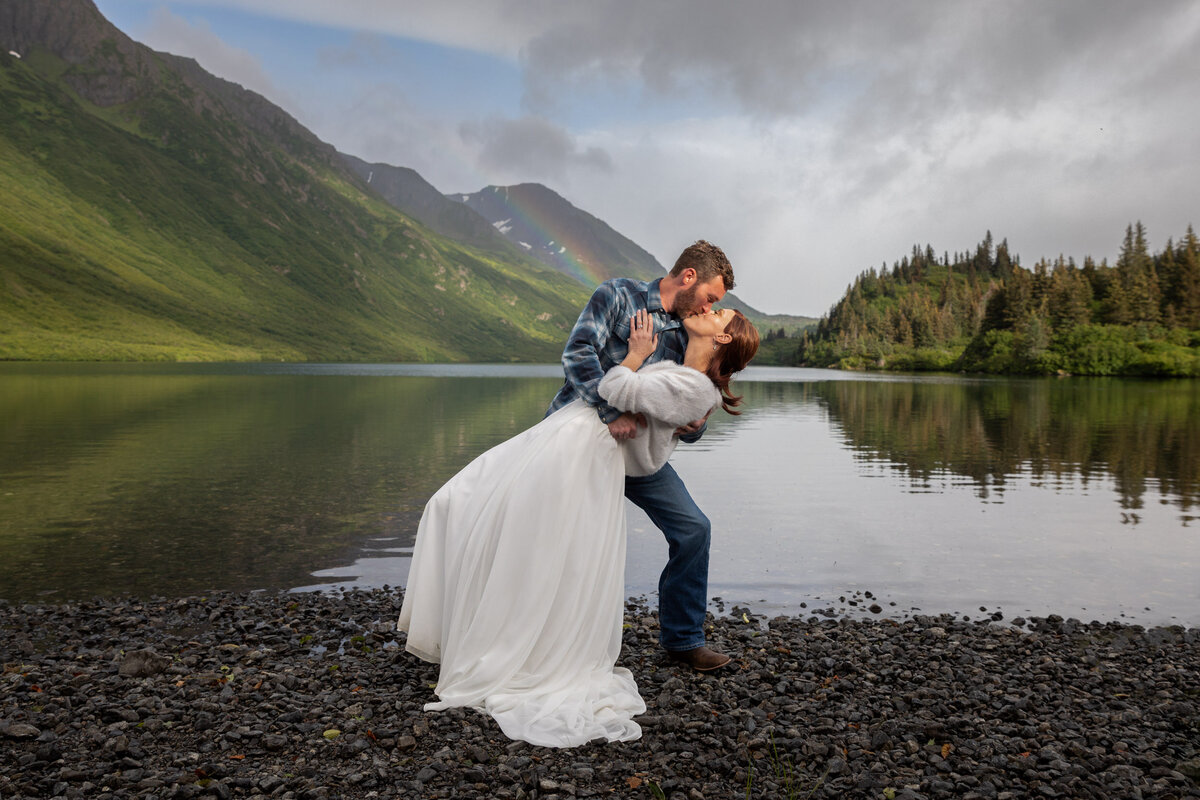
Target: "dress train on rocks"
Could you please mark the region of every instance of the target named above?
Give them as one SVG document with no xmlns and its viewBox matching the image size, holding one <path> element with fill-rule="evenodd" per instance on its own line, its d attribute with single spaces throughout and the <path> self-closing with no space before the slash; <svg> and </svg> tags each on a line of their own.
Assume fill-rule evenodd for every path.
<svg viewBox="0 0 1200 800">
<path fill-rule="evenodd" d="M 480 455 L 449 481 L 428 501 L 419 528 L 398 627 L 407 633 L 407 651 L 441 666 L 436 692 L 439 700 L 425 708 L 472 707 L 492 715 L 508 737 L 546 746 L 571 747 L 596 739 L 628 741 L 642 734 L 633 717 L 646 711 L 631 672 L 615 665 L 621 646 L 626 535 L 624 484 L 625 467 L 621 451 L 594 409 L 577 400 L 524 432 Z"/>
</svg>

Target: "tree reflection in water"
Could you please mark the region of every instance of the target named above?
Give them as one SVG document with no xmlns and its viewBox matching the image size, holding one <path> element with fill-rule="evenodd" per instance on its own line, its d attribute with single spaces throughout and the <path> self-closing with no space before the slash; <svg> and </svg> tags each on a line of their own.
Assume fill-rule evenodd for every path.
<svg viewBox="0 0 1200 800">
<path fill-rule="evenodd" d="M 1128 522 L 1136 523 L 1149 491 L 1156 491 L 1178 508 L 1184 525 L 1196 518 L 1200 492 L 1200 381 L 1147 381 L 1094 379 L 1071 379 L 904 381 L 868 381 L 838 380 L 809 384 L 808 388 L 844 436 L 846 444 L 868 460 L 885 462 L 908 475 L 917 490 L 936 476 L 949 474 L 969 478 L 981 500 L 1003 492 L 1014 475 L 1030 476 L 1035 482 L 1088 481 L 1112 477 Z"/>
</svg>

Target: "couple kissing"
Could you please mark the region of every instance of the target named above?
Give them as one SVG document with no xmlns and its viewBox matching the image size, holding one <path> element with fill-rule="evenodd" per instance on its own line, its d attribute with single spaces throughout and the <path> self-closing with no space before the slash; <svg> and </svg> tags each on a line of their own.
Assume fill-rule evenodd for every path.
<svg viewBox="0 0 1200 800">
<path fill-rule="evenodd" d="M 632 673 L 618 666 L 624 609 L 625 497 L 644 510 L 668 541 L 668 559 L 658 582 L 660 642 L 670 660 L 704 672 L 727 666 L 730 657 L 708 648 L 704 632 L 711 525 L 668 460 L 677 443 L 699 440 L 714 409 L 736 414 L 741 398 L 731 392 L 730 381 L 757 353 L 759 333 L 739 311 L 712 309 L 734 285 L 732 266 L 720 248 L 701 240 L 684 250 L 667 276 L 649 283 L 620 277 L 599 285 L 578 318 L 562 354 L 565 380 L 542 422 L 477 457 L 431 497 L 421 518 L 398 626 L 407 633 L 407 651 L 440 665 L 435 701 L 426 710 L 471 706 L 492 716 L 507 737 L 545 746 L 574 747 L 596 739 L 627 742 L 642 735 L 634 717 L 646 710 Z"/>
</svg>

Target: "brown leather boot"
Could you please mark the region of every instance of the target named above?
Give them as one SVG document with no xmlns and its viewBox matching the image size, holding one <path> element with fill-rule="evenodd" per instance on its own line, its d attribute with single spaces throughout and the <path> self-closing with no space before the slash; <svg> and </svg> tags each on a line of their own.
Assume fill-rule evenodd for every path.
<svg viewBox="0 0 1200 800">
<path fill-rule="evenodd" d="M 731 658 L 727 655 L 718 652 L 704 646 L 689 650 L 681 651 L 667 651 L 668 655 L 672 661 L 687 665 L 700 672 L 708 672 L 717 670 L 731 663 Z"/>
</svg>

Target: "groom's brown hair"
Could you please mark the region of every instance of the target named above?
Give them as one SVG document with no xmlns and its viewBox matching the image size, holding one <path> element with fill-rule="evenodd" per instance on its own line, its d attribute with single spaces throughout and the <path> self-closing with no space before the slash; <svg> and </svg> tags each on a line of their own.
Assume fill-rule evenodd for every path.
<svg viewBox="0 0 1200 800">
<path fill-rule="evenodd" d="M 725 290 L 730 292 L 734 287 L 734 278 L 732 266 L 721 248 L 704 240 L 698 240 L 681 253 L 670 272 L 670 276 L 677 276 L 685 269 L 690 268 L 695 269 L 699 283 L 705 283 L 718 276 L 722 277 Z"/>
</svg>

